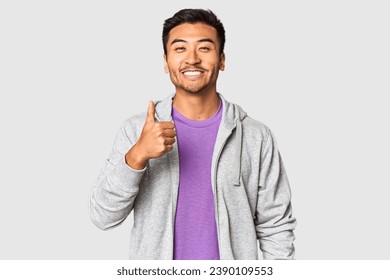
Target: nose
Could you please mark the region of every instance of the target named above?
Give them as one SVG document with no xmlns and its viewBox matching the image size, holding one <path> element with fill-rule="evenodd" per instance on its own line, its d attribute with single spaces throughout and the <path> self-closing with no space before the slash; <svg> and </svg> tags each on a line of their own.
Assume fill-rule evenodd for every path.
<svg viewBox="0 0 390 280">
<path fill-rule="evenodd" d="M 186 58 L 186 63 L 190 64 L 191 65 L 199 64 L 201 62 L 197 52 L 195 48 L 194 50 L 188 52 L 188 56 Z"/>
</svg>

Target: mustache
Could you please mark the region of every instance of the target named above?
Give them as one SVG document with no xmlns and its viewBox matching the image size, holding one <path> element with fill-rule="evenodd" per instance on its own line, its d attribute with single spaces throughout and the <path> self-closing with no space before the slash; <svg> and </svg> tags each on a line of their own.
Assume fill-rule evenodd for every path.
<svg viewBox="0 0 390 280">
<path fill-rule="evenodd" d="M 198 71 L 196 70 L 201 71 L 207 71 L 207 70 L 201 67 L 198 67 L 188 66 L 186 67 L 185 67 L 181 69 L 180 68 L 180 72 L 187 71 Z"/>
</svg>

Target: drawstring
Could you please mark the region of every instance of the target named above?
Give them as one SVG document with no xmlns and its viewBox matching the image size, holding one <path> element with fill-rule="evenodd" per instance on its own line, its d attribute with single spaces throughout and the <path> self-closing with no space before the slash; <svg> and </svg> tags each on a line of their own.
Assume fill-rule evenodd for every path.
<svg viewBox="0 0 390 280">
<path fill-rule="evenodd" d="M 236 156 L 234 162 L 234 173 L 235 171 L 234 178 L 234 185 L 236 186 L 240 186 L 241 168 L 241 163 L 242 143 L 242 124 L 239 118 L 236 122 L 236 133 L 235 146 L 236 144 L 235 150 L 236 154 L 234 155 Z"/>
</svg>

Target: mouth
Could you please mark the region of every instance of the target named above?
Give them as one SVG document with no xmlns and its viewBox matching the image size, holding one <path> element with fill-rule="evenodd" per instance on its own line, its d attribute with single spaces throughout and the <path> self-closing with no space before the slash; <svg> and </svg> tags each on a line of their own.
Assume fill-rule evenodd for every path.
<svg viewBox="0 0 390 280">
<path fill-rule="evenodd" d="M 205 71 L 204 70 L 196 69 L 189 69 L 182 71 L 182 75 L 183 74 L 188 77 L 198 77 L 202 75 Z"/>
</svg>

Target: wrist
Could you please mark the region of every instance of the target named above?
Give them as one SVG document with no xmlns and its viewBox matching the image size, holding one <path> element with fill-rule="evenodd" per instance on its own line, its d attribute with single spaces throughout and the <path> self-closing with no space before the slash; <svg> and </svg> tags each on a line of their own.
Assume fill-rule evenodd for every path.
<svg viewBox="0 0 390 280">
<path fill-rule="evenodd" d="M 125 156 L 125 161 L 127 165 L 134 169 L 139 170 L 144 169 L 148 161 L 148 159 L 144 157 L 142 151 L 141 153 L 136 143 L 128 152 Z"/>
</svg>

